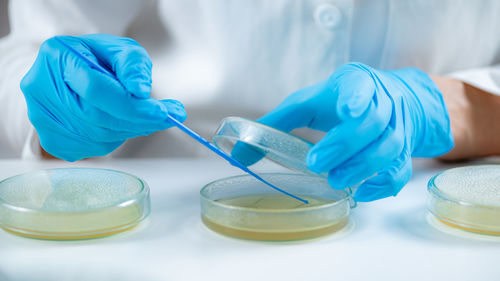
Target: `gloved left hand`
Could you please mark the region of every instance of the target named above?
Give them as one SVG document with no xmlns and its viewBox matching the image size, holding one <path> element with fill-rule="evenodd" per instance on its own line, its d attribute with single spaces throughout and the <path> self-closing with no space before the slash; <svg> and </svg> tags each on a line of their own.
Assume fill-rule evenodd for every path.
<svg viewBox="0 0 500 281">
<path fill-rule="evenodd" d="M 434 157 L 445 153 L 453 147 L 453 142 L 447 110 L 439 90 L 427 74 L 419 70 L 410 68 L 393 71 L 380 71 L 360 63 L 350 63 L 340 67 L 327 80 L 294 93 L 287 98 L 276 108 L 264 116 L 258 121 L 287 132 L 300 127 L 307 127 L 328 132 L 325 137 L 310 150 L 307 160 L 309 168 L 317 173 L 328 172 L 329 185 L 337 189 L 343 189 L 357 184 L 366 179 L 355 193 L 354 199 L 358 201 L 370 201 L 390 196 L 395 196 L 409 180 L 412 172 L 411 156 Z"/>
<path fill-rule="evenodd" d="M 186 119 L 186 113 L 182 104 L 174 100 L 156 100 L 150 96 L 152 63 L 145 49 L 132 39 L 103 34 L 94 34 L 79 36 L 62 36 L 58 38 L 95 63 L 108 68 L 116 77 L 111 77 L 93 68 L 81 58 L 73 53 L 57 39 L 51 38 L 44 42 L 33 65 L 20 83 L 27 103 L 29 118 L 38 133 L 41 145 L 47 152 L 56 157 L 70 161 L 89 157 L 102 156 L 112 152 L 129 138 L 150 134 L 156 131 L 166 129 L 174 125 L 167 120 L 167 113 L 182 122 Z"/>
</svg>

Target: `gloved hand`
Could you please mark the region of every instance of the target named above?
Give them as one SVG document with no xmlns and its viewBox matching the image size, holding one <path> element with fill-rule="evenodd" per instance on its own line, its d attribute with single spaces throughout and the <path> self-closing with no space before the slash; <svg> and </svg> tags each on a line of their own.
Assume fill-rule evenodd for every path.
<svg viewBox="0 0 500 281">
<path fill-rule="evenodd" d="M 43 149 L 54 156 L 69 161 L 73 161 L 88 157 L 103 156 L 114 150 L 129 138 L 150 134 L 155 131 L 167 129 L 172 126 L 166 119 L 168 113 L 181 122 L 185 121 L 186 115 L 183 104 L 174 100 L 157 100 L 149 97 L 151 88 L 151 61 L 146 51 L 135 40 L 103 34 L 94 34 L 75 37 L 65 36 L 58 37 L 93 61 L 111 70 L 116 76 L 116 80 L 94 69 L 52 37 L 44 42 L 39 51 L 38 57 L 31 68 L 21 81 L 21 87 L 27 103 L 29 118 L 37 132 Z"/>
<path fill-rule="evenodd" d="M 411 68 L 389 71 L 380 71 L 360 63 L 351 63 L 342 66 L 335 71 L 329 79 L 307 88 L 298 91 L 289 96 L 276 108 L 261 118 L 260 122 L 285 131 L 301 127 L 306 127 L 328 132 L 309 152 L 307 160 L 308 167 L 317 173 L 328 172 L 328 180 L 331 187 L 341 189 L 357 184 L 366 179 L 355 193 L 354 199 L 358 201 L 370 201 L 390 196 L 395 196 L 410 179 L 412 171 L 411 156 L 434 157 L 445 153 L 453 147 L 453 141 L 447 109 L 438 88 L 424 72 Z"/>
</svg>

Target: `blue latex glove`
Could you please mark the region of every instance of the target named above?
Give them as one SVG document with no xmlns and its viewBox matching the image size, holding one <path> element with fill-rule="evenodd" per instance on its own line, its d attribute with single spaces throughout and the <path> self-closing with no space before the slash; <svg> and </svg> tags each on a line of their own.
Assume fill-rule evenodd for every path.
<svg viewBox="0 0 500 281">
<path fill-rule="evenodd" d="M 284 100 L 279 106 L 261 118 L 260 122 L 288 132 L 301 126 L 328 132 L 309 152 L 307 160 L 308 167 L 317 173 L 328 172 L 328 181 L 332 188 L 341 189 L 354 185 L 368 178 L 356 191 L 354 199 L 358 201 L 370 201 L 390 196 L 395 196 L 410 179 L 412 171 L 411 157 L 434 157 L 444 154 L 453 147 L 453 141 L 448 114 L 440 92 L 431 79 L 422 71 L 410 68 L 393 71 L 380 71 L 360 63 L 351 63 L 342 66 L 335 71 L 329 79 L 307 88 L 297 91 Z"/>
<path fill-rule="evenodd" d="M 146 51 L 135 40 L 103 34 L 95 34 L 75 37 L 64 36 L 60 38 L 93 61 L 111 70 L 116 76 L 116 80 L 92 68 L 85 62 L 72 53 L 58 41 L 52 38 L 44 42 L 39 51 L 38 57 L 31 68 L 21 81 L 21 87 L 27 103 L 28 115 L 38 134 L 42 148 L 54 156 L 69 161 L 75 161 L 83 158 L 106 155 L 117 148 L 127 139 L 166 129 L 172 126 L 166 119 L 168 113 L 181 122 L 185 121 L 186 115 L 183 104 L 174 100 L 157 100 L 149 97 L 151 88 L 151 61 Z"/>
</svg>

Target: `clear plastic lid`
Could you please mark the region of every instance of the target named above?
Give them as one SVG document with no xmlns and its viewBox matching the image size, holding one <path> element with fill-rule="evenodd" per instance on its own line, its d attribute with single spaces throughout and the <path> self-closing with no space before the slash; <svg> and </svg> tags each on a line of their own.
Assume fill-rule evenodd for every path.
<svg viewBox="0 0 500 281">
<path fill-rule="evenodd" d="M 307 155 L 313 144 L 301 138 L 260 123 L 250 120 L 238 117 L 228 117 L 223 119 L 213 138 L 213 143 L 218 147 L 235 158 L 241 163 L 247 166 L 250 166 L 257 163 L 263 159 L 267 159 L 277 164 L 290 170 L 305 174 L 326 178 L 327 173 L 317 174 L 310 170 L 307 166 Z M 348 187 L 344 191 L 351 196 L 359 185 Z M 357 206 L 354 203 L 353 207 Z"/>
<path fill-rule="evenodd" d="M 313 145 L 309 142 L 298 137 L 254 121 L 238 117 L 228 117 L 223 119 L 218 129 L 213 137 L 213 141 L 215 145 L 238 160 L 242 163 L 248 166 L 255 164 L 263 158 L 266 158 L 286 168 L 307 174 L 311 174 L 318 175 L 308 169 L 306 162 L 308 152 Z"/>
</svg>

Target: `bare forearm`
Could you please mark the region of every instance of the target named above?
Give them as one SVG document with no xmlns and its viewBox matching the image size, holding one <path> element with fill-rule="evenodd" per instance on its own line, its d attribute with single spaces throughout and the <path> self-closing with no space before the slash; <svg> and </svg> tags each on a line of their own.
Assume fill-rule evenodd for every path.
<svg viewBox="0 0 500 281">
<path fill-rule="evenodd" d="M 444 160 L 455 160 L 496 155 L 500 155 L 500 97 L 489 93 L 465 83 L 451 78 L 435 76 L 431 77 L 440 89 L 449 112 L 451 127 L 453 133 L 455 144 L 454 149 L 439 158 Z"/>
</svg>

